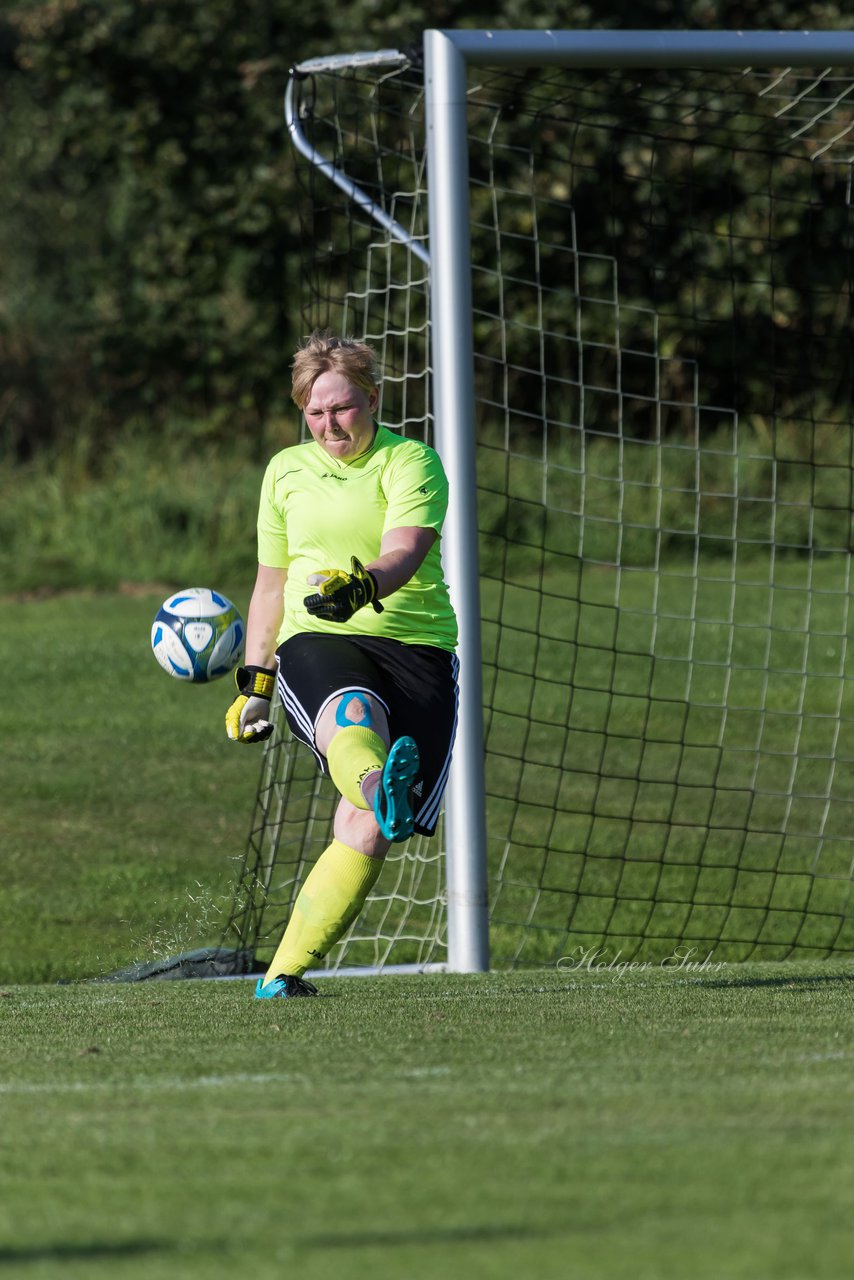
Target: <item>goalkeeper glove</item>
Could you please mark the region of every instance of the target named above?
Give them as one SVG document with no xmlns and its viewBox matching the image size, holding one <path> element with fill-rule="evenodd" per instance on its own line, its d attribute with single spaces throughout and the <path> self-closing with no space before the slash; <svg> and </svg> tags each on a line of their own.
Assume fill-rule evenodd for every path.
<svg viewBox="0 0 854 1280">
<path fill-rule="evenodd" d="M 227 711 L 225 718 L 226 731 L 231 740 L 243 743 L 261 742 L 272 734 L 274 726 L 269 720 L 270 704 L 274 689 L 275 671 L 261 667 L 238 667 L 235 673 L 235 681 L 239 692 Z"/>
<path fill-rule="evenodd" d="M 369 603 L 378 614 L 384 610 L 377 597 L 378 587 L 375 576 L 363 566 L 356 557 L 351 557 L 351 574 L 336 569 L 325 570 L 309 579 L 310 584 L 319 583 L 319 592 L 304 598 L 304 604 L 309 614 L 324 619 L 342 622 L 349 620 L 355 612 Z"/>
</svg>

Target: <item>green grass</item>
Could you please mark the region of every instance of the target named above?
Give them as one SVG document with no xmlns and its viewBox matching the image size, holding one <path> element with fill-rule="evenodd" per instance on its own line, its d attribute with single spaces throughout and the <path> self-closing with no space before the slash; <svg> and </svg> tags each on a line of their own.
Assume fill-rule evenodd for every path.
<svg viewBox="0 0 854 1280">
<path fill-rule="evenodd" d="M 559 955 L 569 928 L 579 941 L 608 934 L 616 946 L 663 955 L 680 937 L 716 950 L 725 959 L 781 959 L 796 949 L 803 957 L 854 950 L 854 917 L 851 913 L 852 819 L 854 815 L 854 651 L 850 644 L 849 557 L 770 557 L 755 550 L 734 560 L 711 558 L 699 566 L 674 556 L 656 573 L 555 556 L 538 571 L 533 550 L 523 546 L 511 549 L 501 577 L 483 582 L 489 834 L 493 866 L 507 866 L 494 917 L 494 953 L 539 963 Z"/>
<path fill-rule="evenodd" d="M 319 1000 L 257 1004 L 247 982 L 3 988 L 0 997 L 0 1094 L 4 1155 L 0 1173 L 0 1269 L 29 1280 L 218 1280 L 234 1276 L 340 1280 L 578 1278 L 585 1280 L 841 1280 L 850 1273 L 854 1030 L 849 1016 L 854 967 L 807 964 L 728 967 L 700 975 L 650 968 L 619 976 L 613 971 L 558 969 L 531 974 L 323 981 Z"/>
<path fill-rule="evenodd" d="M 654 584 L 652 574 L 587 567 L 573 582 L 550 578 L 542 613 L 511 573 L 504 589 L 484 581 L 486 684 L 492 703 L 487 744 L 490 853 L 494 872 L 506 857 L 506 872 L 494 892 L 494 962 L 554 963 L 569 944 L 608 935 L 614 950 L 662 957 L 680 937 L 725 959 L 781 959 L 796 946 L 804 959 L 854 949 L 854 917 L 850 914 L 851 816 L 854 786 L 850 733 L 854 671 L 834 561 L 817 562 L 808 581 L 799 561 L 774 566 L 781 590 L 771 595 L 768 563 L 755 559 L 733 584 L 723 575 L 702 582 L 697 625 L 709 625 L 695 664 L 681 647 L 691 604 L 678 561 Z M 165 676 L 149 652 L 149 626 L 166 588 L 127 594 L 70 593 L 39 599 L 5 600 L 0 654 L 14 690 L 0 706 L 3 790 L 2 981 L 42 981 L 93 976 L 219 941 L 245 847 L 260 770 L 260 753 L 228 743 L 221 724 L 231 685 L 186 686 Z M 725 647 L 749 640 L 756 646 L 756 666 L 733 670 L 758 682 L 750 697 L 724 697 Z M 245 609 L 250 582 L 217 575 L 212 581 Z M 795 646 L 770 672 L 760 666 L 769 643 Z M 649 631 L 656 594 L 660 611 L 654 645 Z M 757 625 L 771 610 L 774 628 Z"/>
<path fill-rule="evenodd" d="M 4 592 L 86 588 L 115 589 L 124 583 L 169 582 L 179 587 L 193 581 L 206 582 L 213 571 L 218 581 L 251 581 L 255 563 L 255 520 L 263 463 L 248 457 L 245 440 L 226 446 L 210 441 L 203 424 L 177 423 L 159 436 L 134 423 L 111 448 L 97 451 L 83 432 L 60 453 L 38 455 L 28 466 L 0 466 L 0 583 Z M 274 422 L 270 429 L 269 454 L 289 443 L 294 429 Z"/>
<path fill-rule="evenodd" d="M 229 905 L 250 821 L 261 760 L 250 750 L 233 746 L 224 735 L 223 716 L 233 693 L 228 679 L 206 686 L 189 686 L 168 677 L 157 664 L 148 646 L 151 621 L 165 593 L 149 590 L 140 595 L 67 594 L 46 599 L 5 603 L 0 658 L 9 678 L 8 695 L 0 706 L 3 802 L 3 946 L 0 980 L 26 982 L 101 975 L 143 959 L 162 957 L 218 940 L 223 913 Z M 235 588 L 231 597 L 245 610 L 246 594 Z"/>
<path fill-rule="evenodd" d="M 235 1276 L 363 1279 L 566 1280 L 843 1280 L 851 1260 L 853 964 L 841 961 L 724 966 L 701 973 L 664 967 L 653 958 L 633 971 L 579 964 L 581 931 L 566 939 L 567 904 L 612 911 L 631 874 L 635 907 L 649 892 L 666 908 L 695 910 L 690 896 L 727 872 L 725 846 L 693 843 L 686 823 L 657 850 L 647 821 L 590 807 L 584 860 L 558 846 L 544 865 L 537 815 L 519 805 L 509 832 L 517 840 L 495 942 L 512 952 L 533 899 L 554 960 L 541 970 L 467 977 L 324 979 L 320 1000 L 256 1004 L 247 982 L 38 985 L 91 976 L 219 940 L 254 804 L 260 757 L 227 743 L 221 727 L 229 683 L 190 688 L 165 676 L 149 652 L 149 624 L 165 590 L 73 595 L 5 602 L 0 654 L 9 680 L 0 712 L 3 800 L 2 956 L 0 977 L 0 1270 L 23 1280 L 221 1280 Z M 582 819 L 583 776 L 594 771 L 597 744 L 627 753 L 608 767 L 623 786 L 635 731 L 631 702 L 647 696 L 655 732 L 638 768 L 677 769 L 667 786 L 694 795 L 667 737 L 680 729 L 690 747 L 702 723 L 667 721 L 670 688 L 649 689 L 650 669 L 619 669 L 622 720 L 610 723 L 604 669 L 589 667 L 586 691 L 541 632 L 541 679 L 531 682 L 528 614 L 510 590 L 498 600 L 518 681 L 500 690 L 501 710 L 519 726 L 534 690 L 542 741 L 531 730 L 527 779 L 549 780 L 553 730 L 571 734 L 574 792 L 559 794 L 560 819 Z M 638 623 L 622 652 L 643 650 L 647 581 L 585 570 L 578 599 L 586 662 L 609 652 L 615 620 Z M 760 845 L 726 892 L 741 924 L 789 874 L 802 882 L 804 851 L 791 844 L 763 862 Z M 848 660 L 817 679 L 801 731 L 816 731 L 847 708 Z M 767 709 L 758 758 L 783 750 L 788 719 Z M 840 636 L 833 592 L 812 600 L 817 634 Z M 760 587 L 738 600 L 733 625 L 747 632 Z M 245 608 L 249 582 L 216 575 L 215 583 Z M 679 626 L 680 583 L 664 581 L 665 614 Z M 744 751 L 754 727 L 741 717 L 725 752 Z M 639 843 L 616 839 L 622 822 L 645 837 Z M 613 961 L 624 940 L 613 936 L 601 959 Z M 801 609 L 804 592 L 791 588 L 783 599 Z M 774 627 L 796 635 L 794 615 Z"/>
</svg>

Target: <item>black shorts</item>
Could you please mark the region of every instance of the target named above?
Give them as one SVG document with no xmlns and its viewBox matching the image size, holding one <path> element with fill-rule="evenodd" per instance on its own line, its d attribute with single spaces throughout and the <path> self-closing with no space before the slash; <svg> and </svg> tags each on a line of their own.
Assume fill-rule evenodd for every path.
<svg viewBox="0 0 854 1280">
<path fill-rule="evenodd" d="M 435 831 L 447 780 L 457 722 L 459 661 L 454 653 L 433 646 L 409 645 L 383 637 L 302 633 L 287 639 L 277 651 L 278 687 L 289 726 L 296 737 L 312 749 L 324 774 L 328 772 L 326 761 L 315 747 L 314 734 L 318 718 L 329 702 L 349 690 L 373 694 L 386 711 L 392 742 L 403 735 L 412 736 L 419 748 L 420 770 L 413 785 L 413 811 L 416 833 L 429 836 Z"/>
</svg>

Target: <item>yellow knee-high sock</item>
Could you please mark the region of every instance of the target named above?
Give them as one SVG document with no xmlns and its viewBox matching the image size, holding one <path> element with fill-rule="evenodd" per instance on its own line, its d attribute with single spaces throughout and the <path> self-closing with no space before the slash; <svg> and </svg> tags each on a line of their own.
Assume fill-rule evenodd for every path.
<svg viewBox="0 0 854 1280">
<path fill-rule="evenodd" d="M 327 749 L 327 760 L 331 777 L 339 792 L 356 807 L 363 809 L 370 808 L 361 791 L 361 783 L 365 776 L 376 770 L 382 770 L 388 756 L 388 750 L 382 738 L 373 730 L 360 726 L 348 726 L 336 732 Z"/>
<path fill-rule="evenodd" d="M 264 980 L 265 984 L 281 974 L 300 976 L 314 963 L 322 959 L 358 915 L 382 868 L 382 859 L 370 857 L 350 848 L 337 840 L 321 854 L 300 890 L 288 925 Z"/>
</svg>

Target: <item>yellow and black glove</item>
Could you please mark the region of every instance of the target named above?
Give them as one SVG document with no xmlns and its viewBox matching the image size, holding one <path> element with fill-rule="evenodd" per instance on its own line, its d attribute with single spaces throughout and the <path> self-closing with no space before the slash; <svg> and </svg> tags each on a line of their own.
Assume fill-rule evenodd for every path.
<svg viewBox="0 0 854 1280">
<path fill-rule="evenodd" d="M 317 593 L 304 598 L 305 609 L 313 616 L 338 622 L 346 622 L 360 609 L 370 604 L 377 613 L 383 612 L 383 606 L 377 598 L 378 585 L 375 576 L 363 566 L 356 557 L 351 557 L 351 574 L 339 569 L 323 570 L 309 578 L 309 585 L 318 585 L 319 589 Z"/>
<path fill-rule="evenodd" d="M 269 718 L 271 700 L 275 685 L 275 671 L 257 666 L 238 667 L 235 673 L 235 680 L 238 690 L 238 695 L 229 707 L 225 717 L 226 732 L 231 740 L 242 743 L 261 742 L 272 734 L 274 727 Z"/>
</svg>

